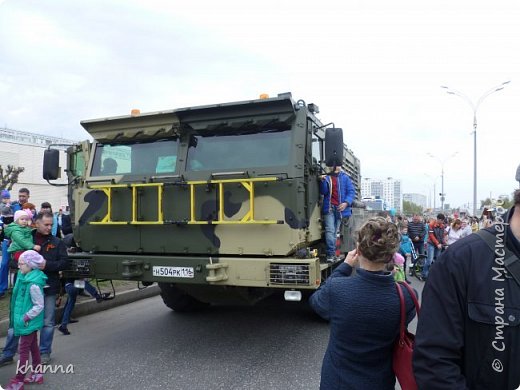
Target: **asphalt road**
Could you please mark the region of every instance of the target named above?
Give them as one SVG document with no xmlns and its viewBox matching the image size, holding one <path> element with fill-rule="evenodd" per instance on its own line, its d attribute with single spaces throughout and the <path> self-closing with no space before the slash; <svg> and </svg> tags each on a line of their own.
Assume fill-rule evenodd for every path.
<svg viewBox="0 0 520 390">
<path fill-rule="evenodd" d="M 73 365 L 74 373 L 64 373 L 46 374 L 44 385 L 35 386 L 41 390 L 52 389 L 205 389 L 315 389 L 319 387 L 321 362 L 328 342 L 328 324 L 315 316 L 306 304 L 284 302 L 282 297 L 276 296 L 252 307 L 228 306 L 212 307 L 202 312 L 185 314 L 175 313 L 164 306 L 160 297 L 146 299 L 81 318 L 79 323 L 68 325 L 72 335 L 64 336 L 56 330 L 51 365 Z M 14 364 L 0 368 L 0 384 L 4 385 L 14 374 L 16 368 Z M 414 287 L 422 291 L 422 284 L 414 280 Z"/>
</svg>

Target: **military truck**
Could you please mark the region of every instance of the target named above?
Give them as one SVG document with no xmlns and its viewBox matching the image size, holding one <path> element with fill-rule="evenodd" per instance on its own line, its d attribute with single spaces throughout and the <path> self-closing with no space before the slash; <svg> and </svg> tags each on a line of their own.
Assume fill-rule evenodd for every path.
<svg viewBox="0 0 520 390">
<path fill-rule="evenodd" d="M 158 282 L 165 305 L 176 311 L 187 311 L 205 304 L 238 300 L 254 302 L 280 289 L 285 290 L 285 299 L 300 300 L 303 292 L 313 292 L 329 274 L 334 264 L 325 262 L 318 182 L 326 165 L 342 165 L 359 191 L 361 163 L 343 143 L 341 130 L 332 123 L 324 125 L 317 117 L 318 105 L 293 100 L 289 92 L 270 98 L 184 108 L 166 111 L 82 121 L 82 125 L 94 139 L 68 147 L 67 154 L 68 195 L 75 242 L 79 249 L 71 255 L 71 270 L 69 276 L 138 281 L 145 286 Z M 45 151 L 43 176 L 50 182 L 60 176 L 59 151 L 51 146 Z M 363 218 L 363 210 L 355 210 L 354 215 L 343 230 L 342 253 L 353 247 L 352 232 Z"/>
</svg>

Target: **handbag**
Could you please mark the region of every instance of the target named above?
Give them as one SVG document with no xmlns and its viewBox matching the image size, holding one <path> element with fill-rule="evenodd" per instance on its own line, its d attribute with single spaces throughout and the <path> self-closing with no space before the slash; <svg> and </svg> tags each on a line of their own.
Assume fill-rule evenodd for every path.
<svg viewBox="0 0 520 390">
<path fill-rule="evenodd" d="M 404 286 L 409 292 L 414 303 L 417 315 L 419 315 L 420 307 L 414 291 L 411 287 L 406 284 L 396 283 L 395 282 L 400 301 L 400 323 L 399 336 L 394 345 L 393 354 L 393 361 L 392 365 L 394 373 L 399 382 L 402 390 L 416 390 L 418 387 L 413 373 L 412 362 L 412 358 L 415 341 L 415 335 L 409 332 L 405 324 L 406 320 L 406 314 L 404 297 L 401 286 Z"/>
</svg>

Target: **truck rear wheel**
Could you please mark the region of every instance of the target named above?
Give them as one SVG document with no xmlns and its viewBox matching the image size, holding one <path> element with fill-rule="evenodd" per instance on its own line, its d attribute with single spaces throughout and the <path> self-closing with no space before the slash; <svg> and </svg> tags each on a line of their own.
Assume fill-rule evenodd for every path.
<svg viewBox="0 0 520 390">
<path fill-rule="evenodd" d="M 188 312 L 202 309 L 204 307 L 208 305 L 194 298 L 171 283 L 158 283 L 161 292 L 160 294 L 162 298 L 165 305 L 171 309 L 177 312 Z"/>
</svg>

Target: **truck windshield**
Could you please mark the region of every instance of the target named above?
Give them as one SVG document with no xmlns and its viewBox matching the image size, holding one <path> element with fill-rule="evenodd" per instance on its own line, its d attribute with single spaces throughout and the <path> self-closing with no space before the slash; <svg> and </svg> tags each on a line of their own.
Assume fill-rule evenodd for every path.
<svg viewBox="0 0 520 390">
<path fill-rule="evenodd" d="M 176 169 L 177 156 L 178 150 L 178 139 L 168 139 L 164 140 L 156 140 L 149 142 L 129 143 L 116 145 L 97 143 L 91 172 L 91 176 L 107 176 L 125 174 L 151 174 L 174 173 Z"/>
<path fill-rule="evenodd" d="M 195 171 L 212 170 L 220 170 L 255 167 L 267 167 L 284 166 L 288 164 L 290 156 L 290 149 L 291 134 L 290 129 L 282 130 L 273 129 L 254 132 L 241 133 L 217 132 L 191 135 L 187 158 L 187 170 Z"/>
</svg>

